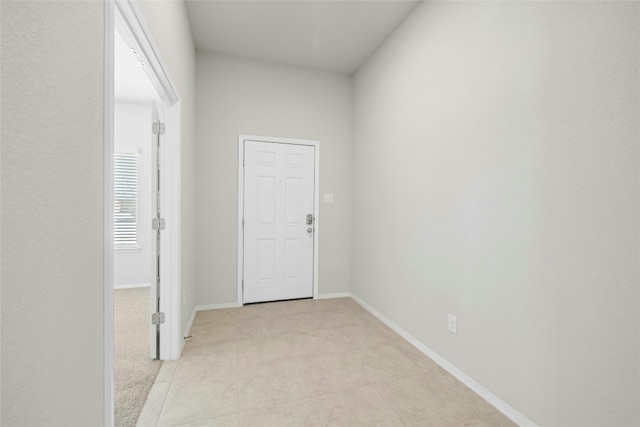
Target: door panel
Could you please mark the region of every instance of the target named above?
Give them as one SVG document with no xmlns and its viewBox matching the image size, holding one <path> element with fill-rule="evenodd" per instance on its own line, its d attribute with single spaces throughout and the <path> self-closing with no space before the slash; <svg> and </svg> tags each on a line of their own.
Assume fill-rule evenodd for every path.
<svg viewBox="0 0 640 427">
<path fill-rule="evenodd" d="M 150 311 L 149 318 L 158 311 L 158 296 L 159 296 L 157 284 L 158 269 L 157 250 L 157 233 L 154 231 L 150 240 L 151 250 L 151 272 L 152 282 L 150 288 Z M 152 186 L 150 190 L 151 196 L 151 205 L 152 213 L 155 217 L 158 207 L 157 193 L 158 189 L 157 183 L 159 178 L 157 166 L 159 154 L 157 136 L 152 132 L 150 132 L 152 141 L 151 144 L 151 154 L 152 158 L 151 162 L 152 178 L 151 180 Z M 149 354 L 152 359 L 157 358 L 157 351 L 159 344 L 157 333 L 157 327 L 149 321 Z M 151 110 L 151 124 L 148 129 L 151 131 L 153 124 L 160 121 L 160 110 L 157 102 L 153 100 Z M 151 218 L 145 218 L 145 226 L 150 230 L 152 229 Z"/>
<path fill-rule="evenodd" d="M 301 245 L 301 239 L 286 239 L 285 246 L 285 279 L 292 280 L 300 278 L 300 264 L 302 260 Z"/>
<path fill-rule="evenodd" d="M 314 213 L 315 163 L 315 150 L 313 146 L 250 141 L 244 141 L 244 252 L 243 257 L 244 303 L 309 297 L 313 296 L 313 277 L 314 225 L 306 222 L 307 215 Z"/>
<path fill-rule="evenodd" d="M 154 231 L 151 239 L 152 267 L 152 275 L 153 281 L 150 287 L 150 349 L 150 356 L 154 359 L 160 359 L 160 325 L 155 325 L 151 323 L 151 316 L 155 313 L 160 313 L 160 276 L 161 260 L 160 251 L 161 229 Z M 161 218 L 159 199 L 161 191 L 161 179 L 162 179 L 160 167 L 161 161 L 161 150 L 160 145 L 163 135 L 154 131 L 152 134 L 151 152 L 152 156 L 152 186 L 151 190 L 152 212 L 155 218 Z M 152 101 L 152 125 L 149 130 L 152 130 L 155 123 L 163 123 L 163 112 L 159 101 Z M 146 222 L 147 226 L 152 230 L 152 220 L 150 217 Z"/>
<path fill-rule="evenodd" d="M 269 282 L 274 280 L 276 267 L 275 264 L 276 257 L 275 250 L 275 243 L 274 239 L 259 239 L 257 243 L 257 263 L 258 267 L 256 280 L 260 282 Z"/>
<path fill-rule="evenodd" d="M 304 184 L 302 179 L 290 177 L 286 179 L 285 207 L 286 217 L 286 225 L 294 226 L 295 225 L 301 225 L 305 216 L 303 203 L 303 190 Z"/>
<path fill-rule="evenodd" d="M 271 226 L 275 225 L 276 205 L 276 181 L 274 176 L 259 176 L 257 179 L 257 192 L 256 194 L 258 207 L 257 220 L 257 225 L 262 226 Z"/>
</svg>

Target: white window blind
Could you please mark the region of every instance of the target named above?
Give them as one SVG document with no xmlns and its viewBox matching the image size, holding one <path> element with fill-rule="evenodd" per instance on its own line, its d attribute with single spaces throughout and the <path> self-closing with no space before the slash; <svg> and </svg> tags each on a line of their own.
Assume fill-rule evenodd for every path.
<svg viewBox="0 0 640 427">
<path fill-rule="evenodd" d="M 137 249 L 137 205 L 138 187 L 137 183 L 138 171 L 138 154 L 137 150 L 119 150 L 115 152 L 114 163 L 114 243 L 115 249 Z"/>
</svg>

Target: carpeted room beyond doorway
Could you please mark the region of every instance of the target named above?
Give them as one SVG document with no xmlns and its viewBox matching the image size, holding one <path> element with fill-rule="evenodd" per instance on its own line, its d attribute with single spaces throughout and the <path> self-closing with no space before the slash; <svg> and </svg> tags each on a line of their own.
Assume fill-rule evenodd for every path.
<svg viewBox="0 0 640 427">
<path fill-rule="evenodd" d="M 162 363 L 163 362 L 151 359 L 149 353 L 149 288 L 135 288 L 131 289 L 114 290 L 114 321 L 115 387 L 115 427 L 121 427 L 135 426 L 145 401 Z"/>
</svg>

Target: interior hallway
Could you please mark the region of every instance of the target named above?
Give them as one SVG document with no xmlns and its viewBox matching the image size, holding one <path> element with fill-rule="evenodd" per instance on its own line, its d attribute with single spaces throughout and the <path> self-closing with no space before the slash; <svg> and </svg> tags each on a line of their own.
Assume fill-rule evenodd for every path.
<svg viewBox="0 0 640 427">
<path fill-rule="evenodd" d="M 359 426 L 372 425 L 397 426 L 510 426 L 515 424 L 370 314 L 350 298 L 319 300 L 304 300 L 248 305 L 243 307 L 198 312 L 182 357 L 179 361 L 166 361 L 161 369 L 138 422 L 139 426 L 195 425 L 200 426 Z"/>
<path fill-rule="evenodd" d="M 640 2 L 422 2 L 358 69 L 342 75 L 198 48 L 191 14 L 204 19 L 206 29 L 230 28 L 269 44 L 287 19 L 296 32 L 283 41 L 306 43 L 315 42 L 315 25 L 300 26 L 294 14 L 252 9 L 251 2 L 130 1 L 141 8 L 135 19 L 144 23 L 179 94 L 181 126 L 168 129 L 180 136 L 180 202 L 177 221 L 166 230 L 180 229 L 180 268 L 176 278 L 175 349 L 189 331 L 192 314 L 199 308 L 242 303 L 238 295 L 237 169 L 239 133 L 321 140 L 320 194 L 333 194 L 334 203 L 320 206 L 319 295 L 347 293 L 369 305 L 480 387 L 519 424 L 530 426 L 640 426 L 640 44 Z M 113 419 L 112 279 L 108 268 L 112 239 L 104 220 L 112 209 L 108 188 L 112 123 L 112 47 L 109 43 L 114 18 L 112 1 L 0 1 L 1 134 L 0 423 L 4 426 L 111 426 Z M 256 26 L 231 10 L 241 24 L 221 26 L 207 24 L 207 15 L 231 24 L 226 16 L 187 10 L 192 6 L 244 7 Z M 326 20 L 325 33 L 338 47 L 352 44 L 332 28 L 344 15 L 337 9 L 337 19 Z M 293 2 L 303 12 L 317 5 L 364 5 L 368 2 Z M 165 382 L 167 418 L 176 387 L 187 381 Z M 241 394 L 231 384 L 239 403 L 228 412 L 243 419 Z M 448 314 L 457 316 L 457 336 L 447 331 Z M 245 372 L 237 365 L 243 342 L 236 340 L 236 376 Z M 213 41 L 244 41 L 245 37 L 216 37 Z M 197 348 L 189 342 L 183 366 Z M 300 373 L 307 391 L 310 372 Z M 360 34 L 363 25 L 344 25 Z M 359 23 L 367 13 L 352 13 Z M 257 2 L 264 6 L 288 2 Z"/>
</svg>

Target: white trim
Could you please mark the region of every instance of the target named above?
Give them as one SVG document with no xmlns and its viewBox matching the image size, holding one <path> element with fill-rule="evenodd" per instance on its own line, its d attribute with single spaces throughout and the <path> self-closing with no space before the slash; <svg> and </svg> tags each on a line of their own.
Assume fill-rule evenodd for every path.
<svg viewBox="0 0 640 427">
<path fill-rule="evenodd" d="M 135 0 L 114 0 L 118 13 L 115 17 L 116 28 L 123 39 L 130 47 L 135 47 L 138 52 L 147 65 L 143 68 L 153 86 L 164 101 L 169 101 L 172 105 L 180 100 L 176 89 L 162 60 L 157 46 L 150 36 L 152 34 L 145 21 L 144 16 Z"/>
<path fill-rule="evenodd" d="M 103 176 L 104 181 L 103 186 L 104 192 L 103 197 L 104 211 L 103 228 L 104 238 L 103 247 L 104 281 L 103 285 L 104 311 L 103 337 L 104 369 L 104 425 L 109 427 L 114 425 L 114 328 L 113 296 L 114 276 L 113 227 L 113 154 L 115 145 L 114 140 L 114 110 L 115 106 L 114 93 L 115 82 L 114 67 L 114 4 L 112 0 L 106 0 L 104 4 L 104 76 L 104 122 L 103 163 L 104 167 Z"/>
<path fill-rule="evenodd" d="M 340 298 L 351 297 L 351 293 L 349 292 L 341 292 L 337 293 L 333 293 L 319 294 L 316 299 L 327 299 Z"/>
<path fill-rule="evenodd" d="M 243 279 L 244 245 L 244 241 L 243 237 L 244 231 L 243 223 L 244 201 L 244 139 L 243 135 L 239 135 L 238 152 L 238 189 L 237 193 L 238 197 L 237 224 L 238 249 L 237 258 L 237 306 L 243 306 Z"/>
<path fill-rule="evenodd" d="M 181 282 L 182 260 L 182 214 L 182 180 L 181 161 L 182 157 L 181 140 L 182 119 L 181 114 L 181 102 L 179 101 L 165 109 L 165 121 L 167 125 L 167 132 L 165 136 L 164 159 L 164 169 L 162 210 L 167 226 L 161 242 L 165 261 L 162 271 L 163 277 L 169 278 L 170 286 L 161 286 L 161 309 L 167 313 L 171 313 L 170 320 L 165 326 L 170 328 L 168 332 L 168 339 L 161 339 L 161 359 L 166 360 L 176 360 L 180 358 L 184 344 L 184 335 L 182 329 L 182 286 Z"/>
<path fill-rule="evenodd" d="M 320 142 L 316 140 L 312 140 L 272 137 L 239 134 L 238 153 L 238 215 L 237 219 L 238 253 L 237 264 L 238 262 L 237 285 L 237 302 L 238 306 L 242 306 L 243 302 L 242 285 L 243 273 L 243 257 L 244 249 L 243 228 L 242 223 L 244 208 L 244 176 L 243 172 L 244 168 L 243 164 L 244 158 L 244 141 L 246 140 L 286 144 L 305 145 L 313 146 L 315 149 L 314 182 L 314 248 L 313 271 L 313 298 L 318 299 L 319 244 L 320 230 L 320 204 L 319 197 L 320 167 L 319 163 L 320 159 Z"/>
<path fill-rule="evenodd" d="M 314 191 L 315 195 L 314 202 L 314 262 L 313 297 L 318 299 L 319 285 L 319 250 L 320 228 L 320 193 L 319 189 L 320 179 L 320 145 L 319 141 L 311 141 L 315 143 L 315 162 Z"/>
<path fill-rule="evenodd" d="M 351 293 L 351 298 L 390 328 L 431 359 L 464 384 L 509 418 L 518 425 L 524 427 L 536 427 L 537 425 L 523 414 L 516 410 L 490 391 L 477 382 L 462 371 L 415 338 L 403 329 L 394 323 L 381 313 L 356 296 Z"/>
<path fill-rule="evenodd" d="M 234 303 L 220 303 L 220 304 L 198 305 L 195 307 L 196 311 L 200 311 L 215 310 L 219 309 L 236 308 L 242 307 L 242 304 Z"/>
<path fill-rule="evenodd" d="M 197 306 L 193 308 L 193 309 L 184 331 L 182 335 L 182 338 L 180 348 L 180 354 L 181 354 L 183 350 L 186 343 L 186 337 L 189 336 L 189 333 L 194 321 L 196 314 L 197 310 Z"/>
<path fill-rule="evenodd" d="M 114 285 L 114 290 L 130 289 L 141 288 L 150 288 L 150 283 L 139 283 L 135 284 L 128 284 Z"/>
</svg>

